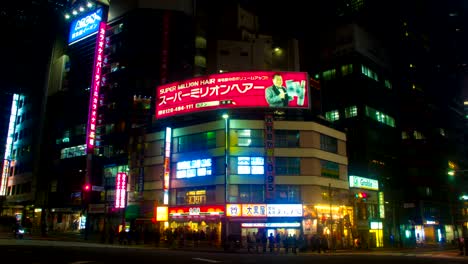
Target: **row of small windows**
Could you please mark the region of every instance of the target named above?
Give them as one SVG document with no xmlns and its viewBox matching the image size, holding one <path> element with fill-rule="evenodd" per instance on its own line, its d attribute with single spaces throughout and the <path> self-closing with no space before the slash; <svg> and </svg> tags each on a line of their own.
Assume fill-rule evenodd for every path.
<svg viewBox="0 0 468 264">
<path fill-rule="evenodd" d="M 204 159 L 199 159 L 180 161 L 174 164 L 174 174 L 176 179 L 184 179 L 196 177 L 201 177 L 224 174 L 225 173 L 224 160 L 216 158 L 206 158 Z M 232 157 L 231 155 L 229 163 L 231 169 L 230 173 L 234 175 L 264 175 L 265 171 L 265 161 L 263 156 L 244 156 Z M 275 157 L 275 175 L 301 175 L 301 158 L 297 157 Z M 330 178 L 339 178 L 339 164 L 331 161 L 324 160 L 320 160 L 321 171 L 320 176 Z"/>
<path fill-rule="evenodd" d="M 179 205 L 204 204 L 209 204 L 216 203 L 216 190 L 214 186 L 201 187 L 193 188 L 182 188 L 176 189 L 176 204 Z M 229 200 L 230 202 L 251 203 L 261 203 L 265 202 L 265 189 L 264 185 L 248 184 L 244 184 L 240 185 L 230 185 Z M 301 202 L 301 187 L 297 185 L 275 185 L 275 202 Z"/>
<path fill-rule="evenodd" d="M 364 65 L 361 65 L 361 72 L 363 75 L 368 77 L 378 82 L 379 80 L 378 74 L 374 71 L 368 67 Z M 331 80 L 336 78 L 337 74 L 336 69 L 330 69 L 322 72 L 322 76 L 323 80 Z M 342 65 L 340 66 L 340 70 L 341 76 L 344 76 L 349 75 L 353 73 L 353 64 L 345 64 L 347 65 Z M 392 85 L 390 81 L 390 80 L 385 79 L 384 82 L 384 87 L 389 88 L 387 89 L 392 89 Z"/>
<path fill-rule="evenodd" d="M 393 127 L 395 127 L 395 122 L 394 118 L 373 108 L 366 106 L 365 107 L 365 112 L 366 116 L 376 121 L 387 125 Z M 332 122 L 336 121 L 340 119 L 340 114 L 338 110 L 333 110 L 325 113 L 325 117 L 328 121 Z M 345 114 L 345 118 L 349 118 L 357 116 L 358 112 L 358 108 L 356 106 L 353 106 L 345 108 L 344 112 Z"/>
<path fill-rule="evenodd" d="M 174 139 L 175 144 L 174 149 L 174 153 L 179 153 L 193 151 L 198 151 L 211 148 L 216 148 L 216 132 L 214 131 L 207 132 L 178 137 Z M 245 147 L 264 147 L 265 142 L 264 137 L 264 130 L 239 129 L 231 130 L 231 133 L 236 136 L 231 143 L 232 146 Z M 300 133 L 296 130 L 275 130 L 274 139 L 275 147 L 280 148 L 296 148 L 300 146 L 299 141 Z M 334 142 L 334 146 L 321 150 L 337 153 L 337 138 L 331 138 L 334 140 L 327 140 L 332 137 L 326 137 L 327 142 L 332 141 Z M 322 134 L 321 140 L 325 140 L 323 136 Z M 351 112 L 357 112 L 357 110 L 353 110 Z M 321 146 L 324 145 L 322 141 Z"/>
<path fill-rule="evenodd" d="M 12 154 L 12 159 L 16 159 L 25 155 L 31 152 L 31 145 L 27 145 L 19 147 L 13 149 Z"/>
<path fill-rule="evenodd" d="M 82 145 L 80 145 L 67 148 L 63 148 L 61 151 L 61 155 L 60 158 L 63 159 L 71 158 L 75 157 L 84 156 L 86 155 L 86 145 L 84 144 Z"/>
</svg>

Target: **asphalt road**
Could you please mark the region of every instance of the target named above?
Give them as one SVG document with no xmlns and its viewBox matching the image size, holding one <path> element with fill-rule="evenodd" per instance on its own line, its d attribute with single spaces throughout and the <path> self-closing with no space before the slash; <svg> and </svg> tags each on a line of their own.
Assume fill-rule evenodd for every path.
<svg viewBox="0 0 468 264">
<path fill-rule="evenodd" d="M 214 263 L 279 263 L 284 264 L 309 263 L 356 263 L 363 264 L 367 263 L 382 264 L 389 263 L 394 264 L 398 261 L 398 264 L 439 263 L 449 264 L 454 263 L 468 263 L 468 257 L 458 256 L 441 252 L 412 253 L 392 252 L 334 253 L 321 254 L 313 253 L 301 253 L 297 255 L 287 254 L 276 255 L 272 254 L 261 254 L 201 252 L 137 247 L 74 242 L 58 241 L 44 241 L 0 239 L 0 255 L 3 263 L 32 263 L 36 264 L 55 263 L 77 264 L 124 263 L 134 264 L 141 263 L 162 263 L 166 264 L 185 263 L 197 263 L 201 264 Z"/>
</svg>

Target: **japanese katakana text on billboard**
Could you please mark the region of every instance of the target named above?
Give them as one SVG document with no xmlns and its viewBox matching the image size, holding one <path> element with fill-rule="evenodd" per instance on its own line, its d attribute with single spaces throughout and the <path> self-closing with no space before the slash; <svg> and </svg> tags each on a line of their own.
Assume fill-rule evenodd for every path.
<svg viewBox="0 0 468 264">
<path fill-rule="evenodd" d="M 249 108 L 262 107 L 266 108 L 270 107 L 275 108 L 309 108 L 309 94 L 307 73 L 301 72 L 237 72 L 211 75 L 163 85 L 157 88 L 156 118 L 162 118 L 182 114 L 218 109 L 233 108 Z"/>
</svg>

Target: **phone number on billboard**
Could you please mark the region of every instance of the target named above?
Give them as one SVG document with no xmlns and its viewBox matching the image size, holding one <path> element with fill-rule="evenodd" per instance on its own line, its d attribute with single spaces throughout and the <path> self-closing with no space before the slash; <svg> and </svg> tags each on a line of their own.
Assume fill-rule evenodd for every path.
<svg viewBox="0 0 468 264">
<path fill-rule="evenodd" d="M 159 110 L 158 113 L 160 115 L 169 114 L 175 112 L 183 111 L 195 108 L 193 104 L 189 104 L 187 105 L 179 106 L 162 110 Z"/>
</svg>

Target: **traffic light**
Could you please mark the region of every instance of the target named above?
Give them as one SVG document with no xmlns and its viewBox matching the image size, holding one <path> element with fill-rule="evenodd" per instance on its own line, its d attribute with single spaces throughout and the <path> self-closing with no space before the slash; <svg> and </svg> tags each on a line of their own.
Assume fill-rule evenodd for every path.
<svg viewBox="0 0 468 264">
<path fill-rule="evenodd" d="M 368 194 L 364 192 L 360 192 L 355 194 L 355 198 L 366 199 L 368 198 Z"/>
<path fill-rule="evenodd" d="M 449 169 L 447 173 L 449 176 L 454 176 L 455 174 L 455 170 L 451 169 Z"/>
<path fill-rule="evenodd" d="M 83 190 L 86 192 L 92 191 L 91 190 L 91 185 L 90 184 L 86 184 L 83 186 Z"/>
</svg>

